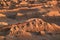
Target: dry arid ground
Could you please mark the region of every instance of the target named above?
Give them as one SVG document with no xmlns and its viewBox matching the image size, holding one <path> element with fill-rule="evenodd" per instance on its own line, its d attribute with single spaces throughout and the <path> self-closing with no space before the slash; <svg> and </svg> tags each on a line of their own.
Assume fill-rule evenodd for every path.
<svg viewBox="0 0 60 40">
<path fill-rule="evenodd" d="M 35 7 L 34 6 L 30 8 L 27 8 L 27 7 L 19 7 L 17 4 L 18 7 L 13 9 L 8 9 L 6 8 L 6 9 L 0 9 L 0 40 L 60 40 L 60 5 L 57 4 L 59 2 L 56 2 L 56 1 L 51 2 L 51 5 L 49 5 L 49 3 L 50 1 L 45 4 L 45 3 L 40 3 L 40 5 L 39 6 L 36 6 Z M 14 15 L 15 13 L 17 13 L 15 17 L 11 15 Z M 17 2 L 17 0 L 15 2 Z M 13 0 L 14 1 L 14 0 Z M 25 2 L 25 1 L 24 1 Z M 60 2 L 59 3 L 60 3 Z M 27 3 L 26 3 L 27 4 Z M 11 5 L 11 4 L 10 5 Z M 51 6 L 51 7 L 50 6 Z"/>
</svg>

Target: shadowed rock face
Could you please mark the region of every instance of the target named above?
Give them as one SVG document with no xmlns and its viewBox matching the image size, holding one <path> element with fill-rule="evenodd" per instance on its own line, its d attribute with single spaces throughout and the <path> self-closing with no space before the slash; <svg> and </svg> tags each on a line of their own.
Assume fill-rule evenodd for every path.
<svg viewBox="0 0 60 40">
<path fill-rule="evenodd" d="M 60 27 L 55 24 L 46 23 L 45 21 L 39 18 L 32 18 L 30 19 L 29 19 L 22 23 L 20 23 L 9 25 L 6 27 L 2 27 L 2 30 L 1 28 L 0 32 L 4 31 L 2 32 L 7 34 L 5 34 L 5 39 L 8 40 L 8 39 L 11 40 L 21 40 L 19 39 L 23 40 L 21 39 L 25 40 L 29 40 L 27 39 L 31 40 L 31 39 L 35 40 L 36 39 L 41 40 L 42 39 L 43 40 L 43 39 L 47 40 L 45 39 L 50 40 L 50 39 L 53 40 L 55 36 L 56 37 L 60 32 Z M 8 32 L 8 30 L 9 30 L 9 31 Z M 43 36 L 43 37 L 42 38 L 42 36 Z M 45 37 L 44 38 L 44 36 L 45 36 Z M 35 39 L 35 37 L 36 37 L 36 38 Z M 53 38 L 52 39 L 52 37 L 53 37 Z M 39 39 L 39 38 L 40 38 L 41 39 Z M 59 39 L 59 38 L 58 37 L 58 39 Z"/>
<path fill-rule="evenodd" d="M 54 33 L 59 30 L 60 30 L 60 27 L 58 26 L 53 26 L 56 24 L 50 24 L 45 22 L 41 19 L 37 18 L 34 18 L 30 19 L 25 22 L 20 24 L 12 25 L 11 30 L 11 32 L 15 32 L 15 29 L 17 33 L 17 31 L 21 31 L 32 32 L 39 32 L 43 31 L 49 33 Z"/>
<path fill-rule="evenodd" d="M 1 36 L 5 36 L 4 39 L 9 40 L 7 39 L 11 40 L 9 39 L 14 40 L 18 40 L 16 39 L 21 40 L 19 39 L 23 40 L 21 39 L 25 40 L 26 39 L 32 40 L 30 39 L 36 40 L 34 39 L 38 40 L 37 39 L 39 40 L 42 39 L 46 39 L 46 36 L 48 40 L 49 39 L 53 40 L 55 38 L 51 38 L 54 36 L 54 37 L 60 34 L 60 26 L 56 26 L 58 25 L 51 23 L 53 24 L 48 23 L 43 20 L 39 18 L 32 18 L 25 21 L 26 22 L 14 24 L 2 27 L 1 28 L 0 30 L 1 34 L 0 33 Z M 5 34 L 4 35 L 4 33 L 5 33 Z M 43 37 L 42 38 L 42 36 L 43 36 Z M 44 36 L 45 36 L 45 37 L 44 38 Z M 35 39 L 35 37 L 36 37 L 36 38 Z M 39 39 L 39 38 L 40 38 L 41 39 Z"/>
<path fill-rule="evenodd" d="M 47 0 L 1 0 L 0 3 L 1 8 L 4 8 L 2 9 L 6 8 L 10 8 L 11 9 L 12 8 L 13 9 L 20 6 L 20 4 L 25 4 L 23 6 L 26 4 L 34 4 L 45 3 L 49 5 L 50 5 L 54 6 L 58 4 L 57 2 L 59 1 L 55 0 L 51 0 L 53 1 L 49 0 L 51 1 Z M 28 7 L 28 6 L 27 5 L 27 7 Z"/>
<path fill-rule="evenodd" d="M 21 5 L 24 7 L 28 7 L 28 5 L 26 6 L 24 6 L 26 4 L 28 4 L 27 2 L 23 1 L 22 3 L 20 0 L 18 4 L 18 1 L 16 0 L 17 1 L 13 0 L 12 1 L 11 3 L 11 1 L 7 1 L 7 3 L 5 0 L 5 5 L 3 1 L 2 0 L 3 4 L 1 6 L 0 4 L 1 7 L 0 8 L 3 10 L 0 10 L 0 12 L 5 14 L 7 17 L 8 18 L 3 18 L 3 21 L 1 17 L 0 20 L 2 23 L 0 24 L 5 24 L 7 26 L 0 27 L 0 40 L 60 40 L 60 22 L 59 24 L 60 20 L 60 16 L 59 12 L 60 14 L 59 4 L 60 2 L 56 1 L 50 1 L 46 2 L 48 1 L 42 2 L 43 0 L 39 3 L 41 3 L 41 5 L 36 5 L 38 6 L 32 5 L 33 6 L 30 5 L 27 11 L 26 9 L 28 8 L 23 9 L 25 8 L 21 8 L 23 10 L 20 10 L 20 8 L 19 4 L 20 6 L 21 3 L 24 4 L 24 5 Z M 17 18 L 17 15 L 16 17 L 17 13 L 23 13 L 23 16 L 20 16 L 23 18 L 18 17 L 20 18 Z M 6 21 L 11 22 L 10 24 L 12 23 L 12 25 L 9 25 L 9 24 L 10 23 L 6 24 L 4 22 L 4 21 L 8 22 Z M 33 4 L 35 2 L 33 1 L 28 2 L 31 4 Z M 36 9 L 32 7 L 36 7 L 38 8 L 35 10 Z M 14 17 L 15 19 L 13 20 L 12 20 Z M 6 9 L 6 10 L 3 9 L 7 8 Z M 18 19 L 20 20 L 18 21 L 17 19 Z M 15 20 L 17 21 L 15 22 L 14 20 Z M 10 14 L 13 13 L 15 14 Z M 12 19 L 10 20 L 11 17 Z M 22 23 L 17 23 L 20 22 Z M 31 6 L 32 8 L 30 8 Z M 24 22 L 21 22 L 22 21 Z"/>
</svg>

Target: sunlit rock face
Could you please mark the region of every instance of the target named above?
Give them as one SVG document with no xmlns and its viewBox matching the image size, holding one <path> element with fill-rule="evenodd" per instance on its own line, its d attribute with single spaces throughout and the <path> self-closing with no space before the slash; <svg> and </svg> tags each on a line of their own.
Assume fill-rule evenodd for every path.
<svg viewBox="0 0 60 40">
<path fill-rule="evenodd" d="M 8 25 L 8 23 L 4 22 L 0 22 L 0 25 Z"/>
<path fill-rule="evenodd" d="M 50 0 L 52 1 L 46 0 L 1 0 L 1 2 L 0 6 L 4 8 L 9 8 L 13 6 L 15 7 L 21 4 L 38 4 L 43 3 L 54 6 L 58 4 L 57 2 L 59 1 L 55 0 Z"/>
<path fill-rule="evenodd" d="M 50 0 L 4 0 L 6 1 L 2 0 L 3 1 L 0 0 L 0 14 L 1 12 L 0 17 L 0 40 L 60 40 L 60 6 L 59 8 L 60 2 L 56 0 L 57 1 L 53 0 L 48 1 Z M 4 26 L 1 26 L 2 25 Z"/>
<path fill-rule="evenodd" d="M 45 21 L 39 18 L 32 18 L 30 19 L 29 19 L 26 21 L 22 23 L 19 23 L 10 25 L 10 31 L 8 35 L 6 37 L 7 40 L 9 39 L 10 40 L 10 39 L 15 40 L 19 39 L 18 40 L 22 39 L 20 40 L 24 39 L 23 40 L 28 39 L 31 40 L 29 39 L 34 39 L 32 40 L 36 39 L 40 40 L 41 39 L 43 40 L 44 39 L 49 39 L 53 40 L 55 38 L 51 38 L 59 35 L 55 35 L 60 33 L 60 27 L 55 24 L 46 23 Z M 8 27 L 9 27 L 9 26 L 8 25 Z M 43 37 L 42 38 L 42 36 L 43 36 Z M 44 37 L 45 36 L 47 37 Z M 35 37 L 36 37 L 37 38 L 35 38 Z M 39 38 L 40 38 L 40 39 L 39 39 Z"/>
<path fill-rule="evenodd" d="M 45 15 L 47 16 L 60 16 L 60 15 L 59 11 L 53 10 L 51 11 L 50 12 Z"/>
<path fill-rule="evenodd" d="M 13 30 L 20 31 L 18 30 L 23 31 L 21 30 L 26 31 L 31 32 L 29 31 L 36 32 L 44 31 L 47 32 L 51 32 L 52 33 L 60 29 L 60 27 L 58 26 L 53 26 L 56 24 L 50 24 L 45 22 L 41 19 L 37 18 L 34 18 L 30 19 L 23 23 L 15 25 L 12 25 L 11 30 L 12 32 L 16 32 Z M 58 29 L 55 29 L 56 28 Z"/>
</svg>

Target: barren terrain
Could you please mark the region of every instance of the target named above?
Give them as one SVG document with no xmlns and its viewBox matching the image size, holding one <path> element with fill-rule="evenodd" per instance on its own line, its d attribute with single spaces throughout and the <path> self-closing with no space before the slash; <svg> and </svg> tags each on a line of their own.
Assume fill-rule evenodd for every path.
<svg viewBox="0 0 60 40">
<path fill-rule="evenodd" d="M 30 8 L 26 7 L 20 7 L 12 9 L 1 9 L 0 12 L 0 40 L 60 40 L 60 5 L 58 6 L 56 5 L 59 5 L 55 3 L 54 5 L 54 2 L 51 2 L 52 6 L 50 8 L 50 6 L 46 4 L 42 5 L 44 4 L 40 4 L 39 6 L 35 6 L 34 8 L 34 6 Z M 13 14 L 17 13 L 15 17 L 10 15 L 15 15 Z M 47 3 L 49 3 L 48 1 Z M 16 2 L 17 2 L 17 1 L 16 0 Z M 52 3 L 53 3 L 53 4 L 52 5 Z M 7 14 L 7 15 L 6 16 L 6 14 Z"/>
</svg>

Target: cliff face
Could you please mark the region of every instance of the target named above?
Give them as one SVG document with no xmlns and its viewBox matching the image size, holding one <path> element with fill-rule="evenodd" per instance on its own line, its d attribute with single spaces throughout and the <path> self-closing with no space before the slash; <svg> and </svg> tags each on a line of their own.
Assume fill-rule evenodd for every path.
<svg viewBox="0 0 60 40">
<path fill-rule="evenodd" d="M 12 25 L 9 25 L 5 27 L 2 27 L 2 29 L 0 30 L 2 33 L 7 33 L 5 34 L 6 35 L 4 38 L 7 40 L 8 40 L 8 39 L 11 40 L 12 39 L 12 40 L 17 40 L 17 39 L 20 40 L 21 39 L 22 40 L 22 39 L 25 40 L 25 39 L 27 40 L 28 38 L 30 40 L 32 39 L 35 40 L 35 39 L 41 40 L 42 39 L 43 40 L 44 39 L 50 40 L 50 39 L 53 40 L 53 39 L 56 39 L 54 37 L 58 36 L 60 34 L 60 26 L 58 26 L 55 24 L 52 23 L 52 24 L 45 22 L 45 21 L 39 18 L 32 18 L 27 20 L 25 22 L 22 23 L 12 24 Z M 42 37 L 42 36 L 44 36 Z M 30 39 L 30 38 L 32 38 Z M 6 29 L 7 29 L 7 30 Z M 3 34 L 2 34 L 3 35 Z M 45 36 L 45 37 L 44 37 Z M 35 37 L 36 37 L 36 38 Z M 53 38 L 52 37 L 53 37 Z M 40 38 L 40 39 L 39 39 Z M 57 39 L 57 38 L 56 38 Z M 59 38 L 58 38 L 59 39 Z"/>
<path fill-rule="evenodd" d="M 15 31 L 18 32 L 16 31 L 20 31 L 31 32 L 39 32 L 43 31 L 49 33 L 55 33 L 55 31 L 59 31 L 60 29 L 60 27 L 55 24 L 52 24 L 44 22 L 42 19 L 37 18 L 34 18 L 30 19 L 23 23 L 19 24 L 12 25 L 11 30 L 11 31 L 13 35 Z"/>
<path fill-rule="evenodd" d="M 60 2 L 56 0 L 49 1 L 47 0 L 31 0 L 33 1 L 29 0 L 30 1 L 26 0 L 28 1 L 24 0 L 1 0 L 0 3 L 0 7 L 4 9 L 5 8 L 11 8 L 13 5 L 16 9 L 16 7 L 20 6 L 20 4 L 38 4 L 42 3 L 43 5 L 43 3 L 51 6 L 55 6 Z"/>
<path fill-rule="evenodd" d="M 42 0 L 38 0 L 38 3 L 37 0 L 33 1 L 35 0 L 31 1 L 31 0 L 30 1 L 26 1 L 26 0 L 25 1 L 23 0 L 19 1 L 21 0 L 15 0 L 3 1 L 4 0 L 0 1 L 0 40 L 60 40 L 60 1 L 56 1 L 52 0 L 53 1 Z M 28 6 L 29 5 L 25 6 L 24 5 L 26 4 L 31 4 Z M 35 3 L 37 5 L 34 5 Z M 20 5 L 21 3 L 22 5 Z M 31 5 L 32 3 L 33 5 Z M 23 5 L 23 7 L 21 6 Z"/>
</svg>

